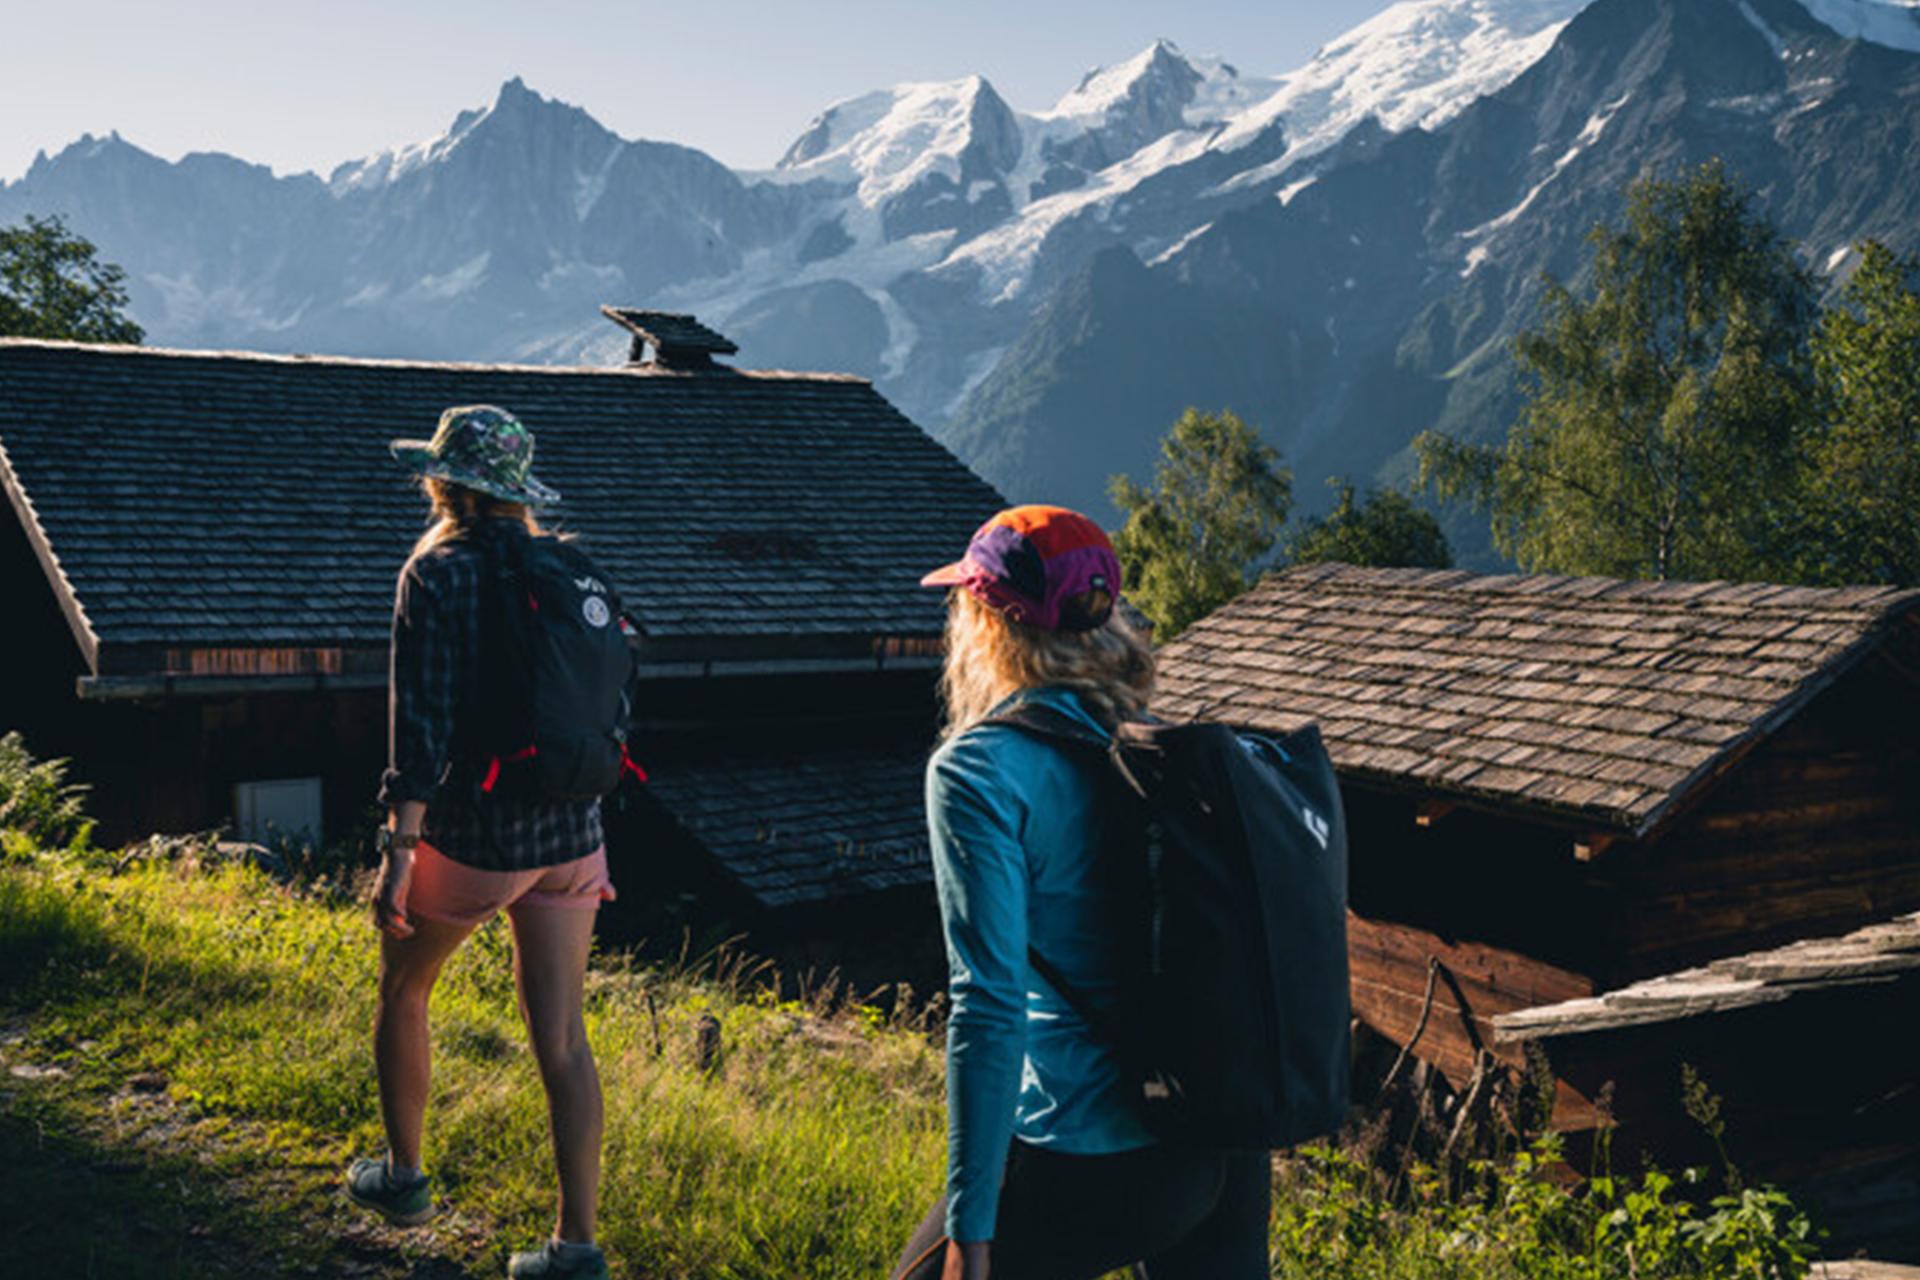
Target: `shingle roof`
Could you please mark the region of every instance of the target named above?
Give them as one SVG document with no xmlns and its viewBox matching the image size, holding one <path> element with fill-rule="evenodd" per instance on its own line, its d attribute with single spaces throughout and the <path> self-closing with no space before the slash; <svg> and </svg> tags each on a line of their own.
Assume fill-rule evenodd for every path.
<svg viewBox="0 0 1920 1280">
<path fill-rule="evenodd" d="M 1920 912 L 1840 936 L 1804 940 L 1773 949 L 1718 960 L 1705 966 L 1648 979 L 1606 994 L 1498 1015 L 1493 1019 L 1498 1041 L 1515 1042 L 1665 1022 L 1781 1002 L 1810 992 L 1920 978 Z"/>
<path fill-rule="evenodd" d="M 1480 576 L 1458 571 L 1383 570 L 1321 564 L 1278 573 L 1186 632 L 1161 652 L 1158 712 L 1175 717 L 1202 716 L 1275 731 L 1318 720 L 1336 765 L 1351 778 L 1543 811 L 1644 835 L 1735 755 L 1776 727 L 1912 612 L 1920 594 L 1886 588 L 1818 589 L 1749 584 L 1654 583 L 1550 576 Z"/>
<path fill-rule="evenodd" d="M 188 352 L 0 340 L 0 481 L 42 533 L 88 625 L 104 646 L 385 645 L 396 570 L 422 527 L 424 502 L 386 448 L 389 438 L 427 436 L 445 405 L 492 401 L 518 413 L 538 434 L 536 470 L 565 496 L 557 518 L 611 574 L 649 639 L 934 636 L 943 622 L 939 596 L 916 586 L 926 568 L 949 561 L 1001 498 L 862 380 L 842 376 L 464 365 Z"/>
<path fill-rule="evenodd" d="M 639 309 L 605 306 L 602 312 L 638 337 L 660 349 L 698 352 L 723 355 L 733 354 L 738 351 L 737 345 L 723 335 L 700 323 L 693 315 Z"/>
<path fill-rule="evenodd" d="M 656 772 L 647 788 L 682 828 L 708 849 L 751 896 L 767 907 L 785 907 L 899 886 L 932 882 L 923 799 L 924 753 L 835 751 L 794 758 L 722 765 L 676 773 Z"/>
</svg>

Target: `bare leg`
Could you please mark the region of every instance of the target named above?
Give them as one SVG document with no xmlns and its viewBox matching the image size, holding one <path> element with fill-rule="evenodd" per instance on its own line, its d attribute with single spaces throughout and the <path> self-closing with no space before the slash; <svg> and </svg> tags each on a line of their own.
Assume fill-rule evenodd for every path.
<svg viewBox="0 0 1920 1280">
<path fill-rule="evenodd" d="M 522 1012 L 547 1095 L 556 1166 L 560 1185 L 557 1238 L 573 1244 L 594 1241 L 603 1121 L 602 1095 L 597 1070 L 587 1039 L 582 1010 L 584 981 L 596 910 L 571 908 L 534 908 L 511 912 L 515 936 L 515 971 Z"/>
<path fill-rule="evenodd" d="M 379 1001 L 374 1033 L 374 1046 L 383 1120 L 394 1165 L 419 1169 L 423 1118 L 430 1085 L 430 1055 L 427 1012 L 430 994 L 445 961 L 472 930 L 472 925 L 455 925 L 415 917 L 413 934 L 406 938 L 383 936 Z"/>
</svg>

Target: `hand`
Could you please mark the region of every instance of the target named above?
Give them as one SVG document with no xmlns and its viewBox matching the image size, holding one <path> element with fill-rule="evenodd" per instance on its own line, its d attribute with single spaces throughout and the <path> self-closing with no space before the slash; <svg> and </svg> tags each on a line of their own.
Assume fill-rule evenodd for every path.
<svg viewBox="0 0 1920 1280">
<path fill-rule="evenodd" d="M 390 937 L 402 939 L 412 936 L 414 930 L 406 916 L 406 908 L 413 867 L 413 852 L 395 849 L 389 852 L 383 860 L 373 891 L 372 910 L 375 926 Z"/>
<path fill-rule="evenodd" d="M 949 1240 L 942 1280 L 988 1280 L 990 1242 L 984 1241 L 962 1243 Z"/>
</svg>

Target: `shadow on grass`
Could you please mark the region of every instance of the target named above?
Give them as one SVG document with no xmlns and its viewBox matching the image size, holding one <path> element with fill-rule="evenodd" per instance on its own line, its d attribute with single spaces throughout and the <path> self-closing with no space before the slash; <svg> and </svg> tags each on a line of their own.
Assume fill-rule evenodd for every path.
<svg viewBox="0 0 1920 1280">
<path fill-rule="evenodd" d="M 186 1118 L 164 1101 L 123 1094 L 106 1097 L 54 1082 L 26 1084 L 0 1076 L 0 1252 L 7 1274 L 170 1280 L 220 1280 L 267 1276 L 361 1277 L 365 1280 L 460 1280 L 480 1274 L 438 1248 L 432 1232 L 399 1233 L 372 1222 L 339 1195 L 333 1172 L 296 1157 L 284 1168 Z"/>
</svg>

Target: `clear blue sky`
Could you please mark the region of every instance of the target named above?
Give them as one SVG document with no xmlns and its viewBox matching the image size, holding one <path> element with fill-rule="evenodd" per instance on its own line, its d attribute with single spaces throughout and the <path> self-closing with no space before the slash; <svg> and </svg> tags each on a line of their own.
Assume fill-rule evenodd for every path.
<svg viewBox="0 0 1920 1280">
<path fill-rule="evenodd" d="M 767 167 L 816 112 L 838 99 L 898 81 L 985 74 L 1016 108 L 1049 105 L 1091 65 L 1123 59 L 1164 35 L 1191 53 L 1221 53 L 1246 72 L 1278 73 L 1301 63 L 1324 41 L 1386 6 L 1387 0 L 749 0 L 694 0 L 682 5 L 610 0 L 384 0 L 97 0 L 9 4 L 6 49 L 0 52 L 0 180 L 18 177 L 40 147 L 52 152 L 83 134 L 118 130 L 130 141 L 171 159 L 193 150 L 222 150 L 287 172 L 314 169 L 440 133 L 459 109 L 490 101 L 500 83 L 518 73 L 537 91 L 580 105 L 621 135 L 682 141 L 737 167 Z"/>
</svg>

